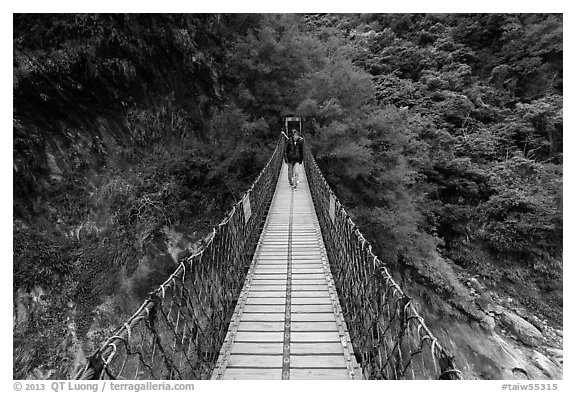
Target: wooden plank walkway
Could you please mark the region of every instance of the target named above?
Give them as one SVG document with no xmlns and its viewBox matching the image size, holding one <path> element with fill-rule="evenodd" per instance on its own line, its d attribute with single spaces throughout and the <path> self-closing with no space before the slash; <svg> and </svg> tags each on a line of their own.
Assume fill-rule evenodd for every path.
<svg viewBox="0 0 576 393">
<path fill-rule="evenodd" d="M 287 179 L 287 165 L 283 164 L 271 207 L 224 343 L 212 379 L 360 379 L 361 373 L 355 360 L 352 347 L 343 317 L 328 262 L 317 218 L 303 167 L 300 168 L 300 183 L 297 191 L 292 191 Z"/>
</svg>

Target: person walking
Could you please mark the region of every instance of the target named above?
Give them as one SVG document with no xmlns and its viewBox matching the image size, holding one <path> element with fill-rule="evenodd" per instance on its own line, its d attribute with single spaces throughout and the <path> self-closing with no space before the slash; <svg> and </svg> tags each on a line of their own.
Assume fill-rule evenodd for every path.
<svg viewBox="0 0 576 393">
<path fill-rule="evenodd" d="M 291 138 L 288 139 L 285 151 L 285 161 L 288 165 L 288 178 L 290 186 L 295 190 L 297 190 L 298 182 L 299 171 L 299 167 L 302 163 L 303 159 L 303 138 L 299 134 L 299 132 L 295 129 L 293 129 Z"/>
</svg>

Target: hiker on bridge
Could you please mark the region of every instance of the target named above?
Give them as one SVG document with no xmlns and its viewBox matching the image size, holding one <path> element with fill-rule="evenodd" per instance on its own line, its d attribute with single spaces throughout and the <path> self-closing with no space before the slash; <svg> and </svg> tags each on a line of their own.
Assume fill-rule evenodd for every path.
<svg viewBox="0 0 576 393">
<path fill-rule="evenodd" d="M 288 179 L 291 187 L 295 190 L 297 190 L 298 183 L 299 167 L 302 163 L 303 159 L 303 138 L 299 134 L 298 130 L 292 128 L 292 136 L 287 140 L 287 144 L 284 157 L 285 161 L 288 165 Z"/>
</svg>

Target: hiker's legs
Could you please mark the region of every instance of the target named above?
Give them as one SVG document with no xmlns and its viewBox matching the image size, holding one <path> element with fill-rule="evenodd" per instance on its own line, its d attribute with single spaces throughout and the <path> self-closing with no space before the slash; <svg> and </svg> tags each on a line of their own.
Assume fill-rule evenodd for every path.
<svg viewBox="0 0 576 393">
<path fill-rule="evenodd" d="M 300 165 L 299 163 L 295 163 L 294 165 L 293 174 L 293 184 L 296 188 L 297 187 L 299 180 L 299 171 Z"/>
<path fill-rule="evenodd" d="M 294 163 L 288 162 L 288 177 L 289 183 L 292 187 L 293 181 L 292 183 L 293 177 L 294 167 Z"/>
</svg>

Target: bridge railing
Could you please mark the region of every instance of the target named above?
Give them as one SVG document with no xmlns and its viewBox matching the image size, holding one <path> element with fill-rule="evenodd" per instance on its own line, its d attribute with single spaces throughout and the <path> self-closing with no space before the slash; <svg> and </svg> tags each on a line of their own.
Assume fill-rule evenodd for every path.
<svg viewBox="0 0 576 393">
<path fill-rule="evenodd" d="M 92 355 L 86 365 L 76 374 L 75 379 L 209 379 L 215 365 L 248 270 L 275 187 L 282 163 L 284 147 L 284 138 L 280 138 L 270 159 L 251 187 L 237 203 L 222 222 L 214 228 L 212 235 L 198 253 L 182 261 L 170 277 L 157 289 L 151 293 L 149 297 L 129 320 Z"/>
<path fill-rule="evenodd" d="M 360 232 L 342 206 L 329 186 L 311 153 L 309 146 L 305 146 L 305 164 L 309 185 L 320 224 L 331 268 L 356 357 L 365 379 L 462 379 L 461 373 L 456 368 L 453 359 L 438 342 L 412 304 L 410 299 L 393 280 L 383 262 L 373 253 L 370 245 Z"/>
</svg>

